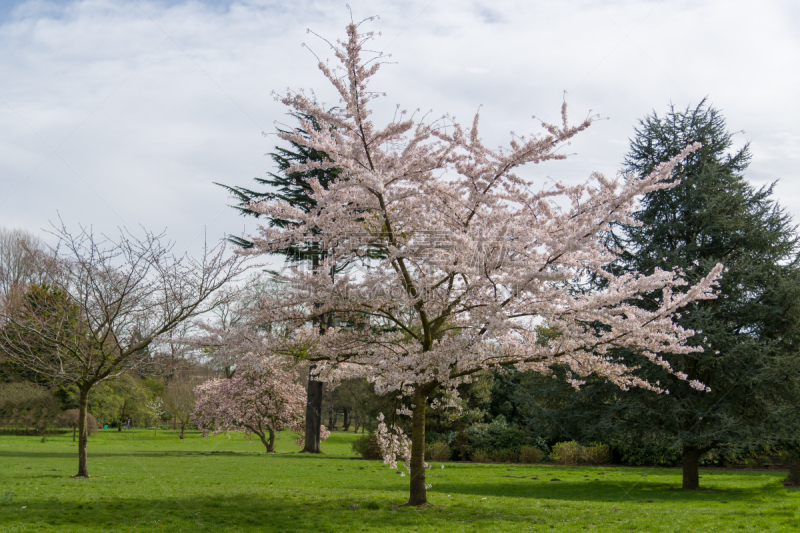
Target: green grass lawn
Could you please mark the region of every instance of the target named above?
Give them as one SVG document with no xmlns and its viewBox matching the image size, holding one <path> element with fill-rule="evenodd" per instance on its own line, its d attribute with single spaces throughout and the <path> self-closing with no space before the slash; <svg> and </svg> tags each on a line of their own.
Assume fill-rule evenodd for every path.
<svg viewBox="0 0 800 533">
<path fill-rule="evenodd" d="M 559 467 L 548 465 L 494 465 L 455 463 L 434 464 L 428 475 L 430 508 L 420 509 L 400 507 L 407 499 L 408 480 L 379 462 L 355 459 L 349 447 L 355 435 L 335 433 L 323 444 L 324 455 L 303 455 L 288 434 L 277 442 L 277 454 L 266 455 L 258 439 L 248 441 L 240 434 L 203 439 L 194 431 L 181 441 L 174 432 L 137 431 L 133 440 L 130 431 L 101 431 L 89 441 L 89 479 L 71 479 L 77 470 L 77 449 L 69 434 L 48 437 L 44 444 L 36 437 L 0 436 L 0 531 L 319 531 L 625 531 L 800 531 L 800 492 L 787 492 L 781 483 L 785 473 L 706 470 L 701 471 L 703 492 L 680 492 L 680 469 Z"/>
</svg>

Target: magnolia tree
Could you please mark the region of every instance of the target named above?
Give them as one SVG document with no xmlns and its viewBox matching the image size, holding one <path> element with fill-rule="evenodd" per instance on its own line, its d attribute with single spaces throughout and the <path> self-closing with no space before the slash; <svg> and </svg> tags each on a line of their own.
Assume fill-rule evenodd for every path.
<svg viewBox="0 0 800 533">
<path fill-rule="evenodd" d="M 330 252 L 320 270 L 283 272 L 281 281 L 292 288 L 264 307 L 273 324 L 285 323 L 285 335 L 268 337 L 270 352 L 316 361 L 323 380 L 365 376 L 375 381 L 377 392 L 401 394 L 410 402 L 401 412 L 412 417 L 411 441 L 381 426 L 387 461 L 393 464 L 399 454 L 410 468 L 410 506 L 427 503 L 424 453 L 426 408 L 447 407 L 429 399 L 438 388 L 455 395 L 457 386 L 483 370 L 507 366 L 549 374 L 551 365 L 568 366 L 572 385 L 581 386 L 581 377 L 596 374 L 625 389 L 634 386 L 665 392 L 635 376 L 613 354 L 613 348 L 624 347 L 643 352 L 652 363 L 668 368 L 658 352 L 686 353 L 701 350 L 683 345 L 692 332 L 675 325 L 670 315 L 693 300 L 713 298 L 713 284 L 723 268 L 719 266 L 699 284 L 689 287 L 678 272 L 657 271 L 653 274 L 616 276 L 606 267 L 616 255 L 602 246 L 601 234 L 617 222 L 634 223 L 628 216 L 638 194 L 672 186 L 664 182 L 681 159 L 698 146 L 690 146 L 678 157 L 643 179 L 613 180 L 596 173 L 584 184 L 570 186 L 558 183 L 539 191 L 517 172 L 524 165 L 565 158 L 556 150 L 590 125 L 590 119 L 570 127 L 564 106 L 561 125 L 544 124 L 541 135 L 512 136 L 507 148 L 490 149 L 480 140 L 478 115 L 466 129 L 449 117 L 431 121 L 398 111 L 393 120 L 381 127 L 370 118 L 374 100 L 382 96 L 368 87 L 381 65 L 380 55 L 368 57 L 364 46 L 374 35 L 359 33 L 358 24 L 348 25 L 346 41 L 330 45 L 337 63 L 319 62 L 319 68 L 338 93 L 340 102 L 331 108 L 300 91 L 277 97 L 298 116 L 313 118 L 317 127 L 304 123 L 303 132 L 282 132 L 282 139 L 328 154 L 329 162 L 306 161 L 291 168 L 298 173 L 327 166 L 341 169 L 341 179 L 323 186 L 310 178 L 316 208 L 305 212 L 277 199 L 250 204 L 253 211 L 298 223 L 284 228 L 262 226 L 250 253 L 270 253 L 314 239 Z M 630 303 L 660 288 L 664 295 L 654 310 L 647 311 Z M 327 273 L 341 264 L 352 264 L 369 255 L 362 268 L 333 278 Z M 314 316 L 335 316 L 334 324 L 322 329 L 309 326 Z M 537 327 L 543 324 L 558 334 L 537 343 Z M 590 275 L 606 279 L 604 290 L 587 290 Z"/>
<path fill-rule="evenodd" d="M 211 380 L 195 388 L 196 400 L 192 418 L 204 435 L 231 430 L 244 430 L 247 434 L 252 433 L 257 435 L 265 446 L 267 453 L 274 453 L 275 433 L 287 429 L 301 433 L 305 430 L 304 419 L 306 396 L 305 389 L 293 379 L 293 374 L 274 367 L 253 362 L 245 362 L 232 378 Z"/>
</svg>

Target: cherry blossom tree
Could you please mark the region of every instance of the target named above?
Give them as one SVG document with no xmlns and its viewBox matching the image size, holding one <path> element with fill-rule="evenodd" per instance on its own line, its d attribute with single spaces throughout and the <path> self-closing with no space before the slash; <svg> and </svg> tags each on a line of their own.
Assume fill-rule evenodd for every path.
<svg viewBox="0 0 800 533">
<path fill-rule="evenodd" d="M 267 453 L 274 453 L 275 433 L 287 429 L 298 432 L 304 432 L 304 419 L 306 396 L 305 389 L 295 381 L 290 373 L 270 366 L 259 364 L 252 360 L 241 364 L 245 368 L 239 368 L 233 378 L 211 380 L 195 388 L 196 400 L 192 418 L 204 434 L 233 430 L 240 430 L 258 435 L 265 447 Z"/>
<path fill-rule="evenodd" d="M 680 272 L 657 270 L 649 276 L 632 273 L 616 277 L 607 267 L 616 255 L 603 247 L 600 235 L 616 222 L 633 223 L 629 215 L 638 195 L 675 185 L 666 183 L 674 167 L 697 146 L 692 146 L 642 179 L 610 179 L 596 173 L 583 185 L 552 184 L 539 190 L 519 172 L 522 166 L 566 158 L 557 150 L 591 124 L 591 118 L 570 126 L 564 104 L 560 124 L 543 124 L 543 133 L 521 136 L 512 133 L 508 147 L 491 149 L 480 139 L 478 114 L 467 129 L 448 116 L 435 120 L 400 110 L 382 127 L 370 118 L 380 94 L 369 89 L 382 64 L 382 55 L 368 53 L 364 47 L 375 36 L 350 23 L 346 40 L 329 43 L 336 62 L 319 62 L 319 68 L 338 94 L 339 102 L 334 108 L 301 91 L 275 97 L 299 116 L 312 117 L 316 125 L 302 124 L 304 133 L 282 132 L 284 140 L 328 154 L 330 161 L 322 163 L 311 160 L 293 165 L 291 171 L 304 172 L 326 166 L 341 169 L 340 179 L 324 186 L 311 179 L 315 209 L 304 211 L 276 198 L 252 203 L 249 208 L 273 218 L 297 222 L 282 228 L 261 226 L 249 253 L 270 253 L 313 239 L 330 252 L 318 271 L 286 270 L 278 280 L 293 288 L 263 307 L 273 324 L 286 324 L 284 335 L 265 337 L 270 353 L 315 361 L 322 380 L 366 376 L 375 382 L 376 391 L 403 395 L 410 403 L 402 412 L 412 417 L 411 439 L 384 431 L 387 461 L 393 464 L 399 454 L 410 469 L 410 505 L 427 504 L 424 452 L 426 408 L 447 407 L 428 398 L 439 389 L 454 399 L 457 386 L 483 370 L 508 366 L 549 374 L 551 365 L 567 365 L 571 384 L 579 388 L 582 378 L 593 373 L 625 389 L 636 386 L 663 392 L 658 384 L 641 380 L 612 355 L 621 346 L 644 354 L 651 363 L 670 368 L 658 352 L 686 353 L 701 350 L 684 345 L 691 332 L 676 325 L 670 315 L 693 300 L 713 298 L 714 280 L 722 273 L 720 264 L 696 286 L 688 287 Z M 630 303 L 658 288 L 663 298 L 649 311 Z M 537 327 L 543 324 L 559 334 L 537 343 Z M 310 327 L 313 316 L 334 316 L 336 320 L 322 328 Z M 604 290 L 590 290 L 589 276 L 600 276 L 608 280 Z M 331 277 L 328 271 L 361 261 L 362 267 Z"/>
</svg>

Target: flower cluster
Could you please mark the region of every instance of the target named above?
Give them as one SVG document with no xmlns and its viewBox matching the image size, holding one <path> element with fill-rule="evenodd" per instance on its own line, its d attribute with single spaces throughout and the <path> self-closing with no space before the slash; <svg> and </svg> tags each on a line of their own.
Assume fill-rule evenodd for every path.
<svg viewBox="0 0 800 533">
<path fill-rule="evenodd" d="M 378 417 L 379 423 L 376 430 L 375 435 L 381 449 L 382 455 L 384 460 L 384 464 L 388 464 L 391 469 L 396 469 L 398 458 L 404 462 L 406 469 L 410 471 L 411 449 L 411 441 L 399 426 L 392 425 L 391 430 L 387 427 L 384 421 L 384 416 L 381 412 Z"/>
</svg>

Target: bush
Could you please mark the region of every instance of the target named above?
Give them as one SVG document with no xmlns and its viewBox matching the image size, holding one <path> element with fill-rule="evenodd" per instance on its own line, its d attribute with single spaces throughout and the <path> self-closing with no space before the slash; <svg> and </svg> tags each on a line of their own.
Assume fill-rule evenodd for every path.
<svg viewBox="0 0 800 533">
<path fill-rule="evenodd" d="M 682 450 L 669 439 L 660 435 L 646 434 L 638 434 L 630 432 L 622 432 L 605 441 L 611 446 L 615 461 L 634 466 L 679 466 L 682 462 Z"/>
<path fill-rule="evenodd" d="M 55 424 L 59 427 L 63 428 L 66 427 L 74 430 L 78 430 L 79 420 L 79 409 L 69 409 L 63 413 L 56 419 Z M 99 428 L 95 418 L 92 414 L 87 412 L 86 414 L 87 428 L 88 434 L 90 435 Z"/>
<path fill-rule="evenodd" d="M 566 465 L 595 465 L 609 462 L 610 458 L 610 451 L 608 445 L 596 445 L 582 446 L 573 441 L 558 443 L 552 447 L 550 458 L 555 464 Z"/>
<path fill-rule="evenodd" d="M 441 433 L 433 431 L 426 431 L 425 436 L 425 440 L 426 444 L 441 443 L 451 445 L 456 435 L 456 432 L 451 432 Z"/>
<path fill-rule="evenodd" d="M 432 461 L 442 462 L 450 460 L 451 455 L 451 451 L 449 446 L 443 442 L 436 442 L 427 445 L 425 453 L 426 458 Z"/>
<path fill-rule="evenodd" d="M 515 463 L 519 462 L 520 453 L 519 450 L 509 449 L 498 449 L 490 452 L 491 461 L 495 462 L 510 463 Z"/>
<path fill-rule="evenodd" d="M 358 454 L 364 459 L 373 460 L 377 460 L 382 459 L 382 452 L 376 436 L 369 434 L 361 437 L 352 443 L 352 450 Z"/>
<path fill-rule="evenodd" d="M 469 440 L 470 446 L 474 449 L 494 450 L 503 449 L 518 449 L 523 446 L 529 444 L 529 438 L 525 430 L 507 423 L 504 416 L 499 415 L 489 424 L 475 424 L 466 430 Z"/>
<path fill-rule="evenodd" d="M 788 475 L 786 482 L 793 485 L 800 485 L 800 456 L 797 452 L 791 451 L 783 451 L 780 455 L 780 460 L 783 467 L 788 469 Z"/>
<path fill-rule="evenodd" d="M 452 444 L 452 458 L 456 460 L 466 461 L 470 459 L 472 449 L 470 445 L 470 439 L 466 431 L 461 431 L 455 435 Z"/>
<path fill-rule="evenodd" d="M 543 452 L 540 450 L 532 446 L 523 446 L 519 451 L 519 462 L 524 463 L 532 464 L 537 463 L 543 458 Z"/>
<path fill-rule="evenodd" d="M 489 454 L 486 450 L 482 450 L 474 450 L 470 453 L 470 457 L 473 462 L 482 463 L 489 462 Z"/>
</svg>

